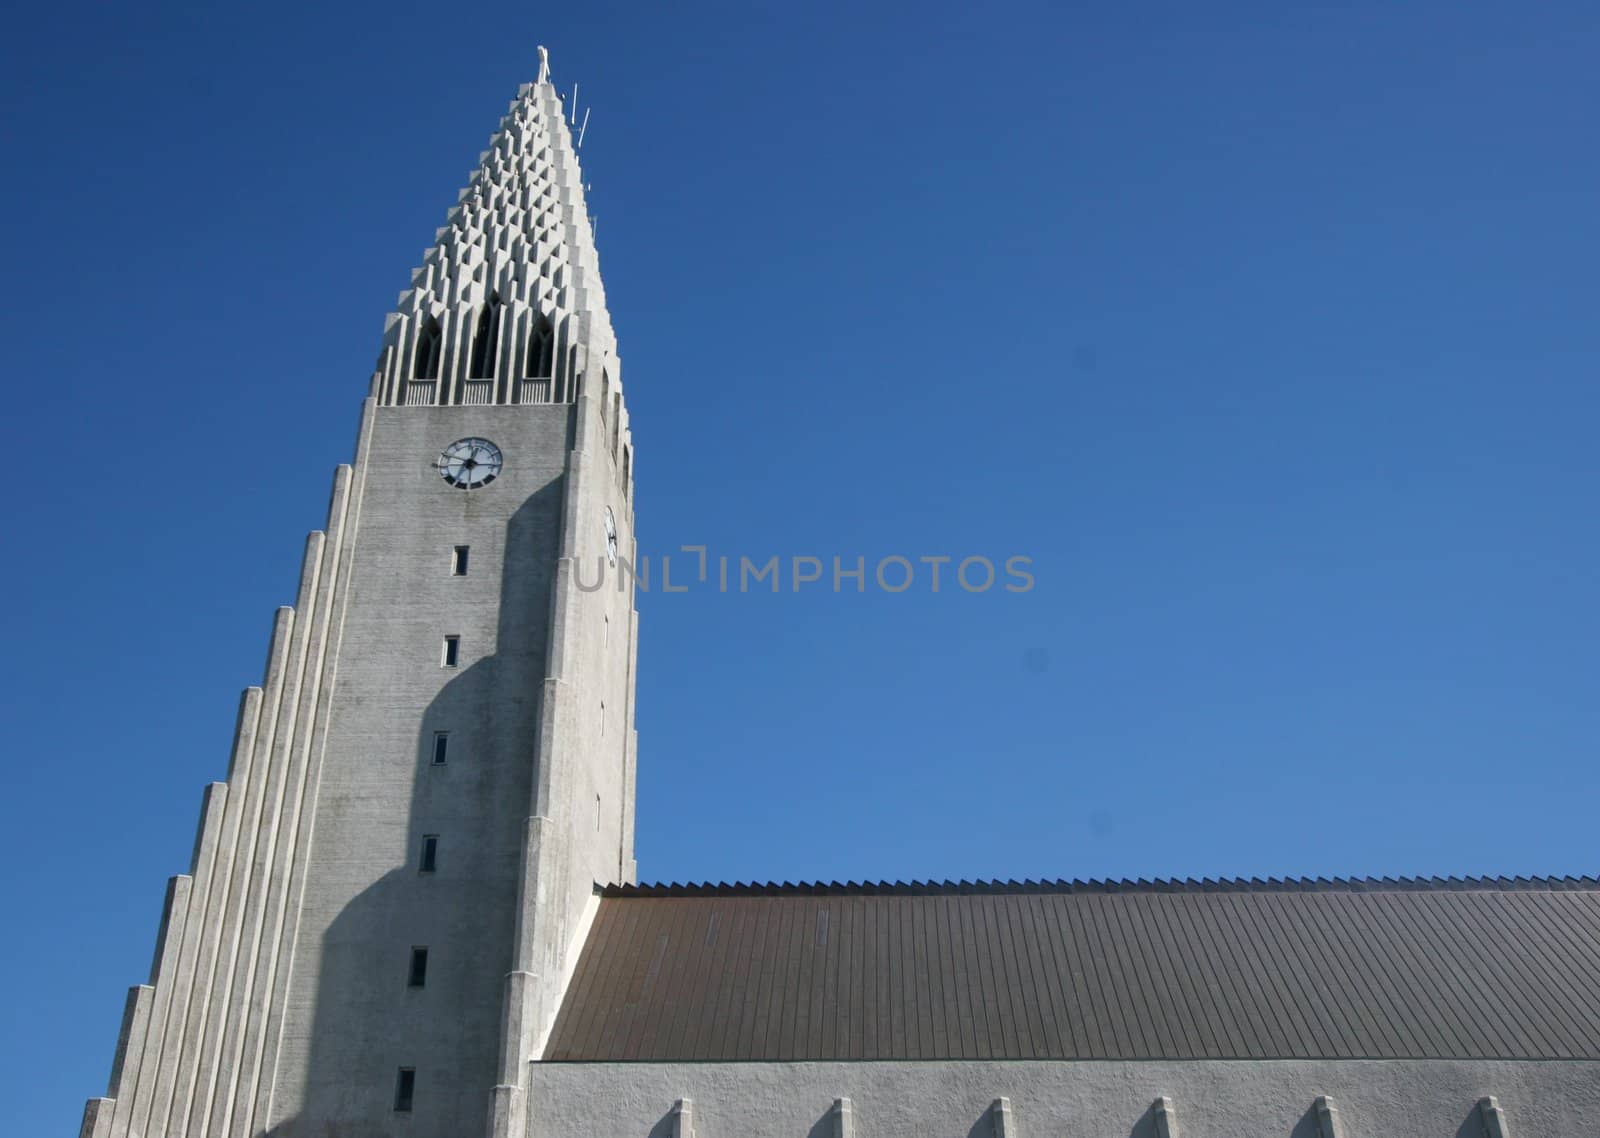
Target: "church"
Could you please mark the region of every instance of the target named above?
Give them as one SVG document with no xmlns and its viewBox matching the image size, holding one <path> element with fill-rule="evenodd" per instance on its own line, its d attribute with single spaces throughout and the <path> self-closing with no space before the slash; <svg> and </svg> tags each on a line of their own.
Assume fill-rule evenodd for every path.
<svg viewBox="0 0 1600 1138">
<path fill-rule="evenodd" d="M 618 343 L 609 314 L 570 121 L 542 48 L 536 81 L 521 88 L 385 327 L 351 462 L 334 471 L 326 527 L 307 539 L 295 605 L 277 611 L 263 680 L 243 691 L 227 778 L 206 788 L 190 869 L 169 881 L 150 979 L 130 989 L 106 1094 L 86 1104 L 81 1138 L 991 1138 L 1223 1138 L 1573 1138 L 1600 1133 L 1600 882 L 1593 878 L 1075 881 L 656 885 L 639 883 L 634 856 L 636 659 L 634 453 Z"/>
</svg>

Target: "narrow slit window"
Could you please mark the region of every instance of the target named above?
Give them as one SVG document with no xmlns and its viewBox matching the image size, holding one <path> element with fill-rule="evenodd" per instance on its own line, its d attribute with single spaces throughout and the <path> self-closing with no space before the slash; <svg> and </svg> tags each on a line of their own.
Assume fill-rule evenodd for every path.
<svg viewBox="0 0 1600 1138">
<path fill-rule="evenodd" d="M 433 738 L 432 765 L 445 765 L 448 757 L 449 741 L 449 732 L 435 732 Z"/>
<path fill-rule="evenodd" d="M 415 1069 L 403 1067 L 398 1070 L 395 1095 L 394 1110 L 398 1112 L 412 1112 L 415 1086 Z"/>
<path fill-rule="evenodd" d="M 532 378 L 551 378 L 553 370 L 553 357 L 554 337 L 550 322 L 542 316 L 537 322 L 530 338 L 527 356 L 527 375 Z"/>
<path fill-rule="evenodd" d="M 426 983 L 428 962 L 428 948 L 424 946 L 413 946 L 411 950 L 410 963 L 408 975 L 408 986 L 414 988 L 424 987 Z"/>
<path fill-rule="evenodd" d="M 468 571 L 469 553 L 470 547 L 466 545 L 457 545 L 453 547 L 452 560 L 452 576 L 466 576 Z"/>
<path fill-rule="evenodd" d="M 470 352 L 468 378 L 495 378 L 496 366 L 500 333 L 501 303 L 497 295 L 491 295 L 487 304 L 480 314 Z"/>
<path fill-rule="evenodd" d="M 442 654 L 442 666 L 451 668 L 459 666 L 459 658 L 460 636 L 452 635 L 444 638 Z"/>
<path fill-rule="evenodd" d="M 430 315 L 423 323 L 419 331 L 414 360 L 413 378 L 421 380 L 438 378 L 442 345 L 442 333 L 439 321 Z"/>
<path fill-rule="evenodd" d="M 436 871 L 439 839 L 438 835 L 427 835 L 423 837 L 420 857 L 419 872 L 424 873 L 432 873 Z"/>
</svg>

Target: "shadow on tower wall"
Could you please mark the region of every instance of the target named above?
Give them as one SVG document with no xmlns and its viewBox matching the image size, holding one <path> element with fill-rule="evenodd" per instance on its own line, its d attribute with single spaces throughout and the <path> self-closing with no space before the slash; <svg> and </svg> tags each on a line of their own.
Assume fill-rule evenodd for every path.
<svg viewBox="0 0 1600 1138">
<path fill-rule="evenodd" d="M 428 705 L 414 740 L 410 805 L 405 824 L 406 863 L 383 874 L 334 915 L 321 939 L 321 960 L 305 1060 L 303 1109 L 256 1132 L 258 1138 L 444 1138 L 483 1131 L 497 1074 L 504 982 L 510 972 L 525 820 L 531 812 L 540 714 L 565 480 L 559 476 L 525 500 L 506 525 L 495 653 L 477 660 L 451 678 Z M 318 810 L 328 809 L 329 774 L 340 764 L 368 764 L 373 776 L 352 780 L 352 789 L 399 773 L 382 755 L 334 753 L 330 739 Z M 323 830 L 313 837 L 312 869 L 325 872 L 362 851 L 326 847 Z M 415 1069 L 414 1109 L 406 1116 L 394 1110 L 399 1069 Z M 418 988 L 409 985 L 412 948 L 428 947 L 426 983 Z M 420 870 L 423 838 L 439 837 L 436 870 Z M 336 693 L 337 707 L 349 708 L 380 694 L 349 690 Z M 446 763 L 433 762 L 434 735 L 441 730 L 451 733 Z M 317 914 L 305 913 L 303 937 L 316 936 Z M 286 1038 L 280 1077 L 297 1061 Z M 297 992 L 311 979 L 294 977 Z"/>
</svg>

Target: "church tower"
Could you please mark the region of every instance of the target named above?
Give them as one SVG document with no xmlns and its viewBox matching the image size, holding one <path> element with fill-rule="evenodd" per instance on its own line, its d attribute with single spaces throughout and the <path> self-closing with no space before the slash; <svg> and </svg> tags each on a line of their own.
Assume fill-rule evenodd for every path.
<svg viewBox="0 0 1600 1138">
<path fill-rule="evenodd" d="M 170 880 L 150 981 L 131 989 L 107 1095 L 87 1103 L 84 1138 L 371 1138 L 525 1134 L 529 1059 L 538 1057 L 595 905 L 595 884 L 633 881 L 635 613 L 628 565 L 633 559 L 632 446 L 617 354 L 571 132 L 541 48 L 538 82 L 522 87 L 387 324 L 351 464 L 336 471 L 326 529 L 308 537 L 296 604 L 275 614 L 263 683 L 244 691 L 227 779 L 206 788 L 190 872 Z"/>
</svg>

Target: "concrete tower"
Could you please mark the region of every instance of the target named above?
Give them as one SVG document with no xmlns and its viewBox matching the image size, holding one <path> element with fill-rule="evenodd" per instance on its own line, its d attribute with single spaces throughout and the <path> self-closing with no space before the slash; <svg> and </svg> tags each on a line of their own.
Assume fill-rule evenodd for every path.
<svg viewBox="0 0 1600 1138">
<path fill-rule="evenodd" d="M 263 683 L 244 692 L 228 778 L 206 788 L 191 871 L 170 881 L 150 982 L 131 989 L 108 1092 L 87 1105 L 82 1134 L 96 1138 L 219 1138 L 509 1135 L 525 1133 L 527 1060 L 538 1056 L 595 904 L 594 884 L 633 880 L 635 614 L 630 581 L 603 566 L 633 557 L 632 447 L 617 355 L 571 134 L 541 49 L 539 81 L 522 88 L 389 320 L 351 464 L 336 470 L 326 530 L 309 535 L 295 607 L 277 611 Z"/>
</svg>

